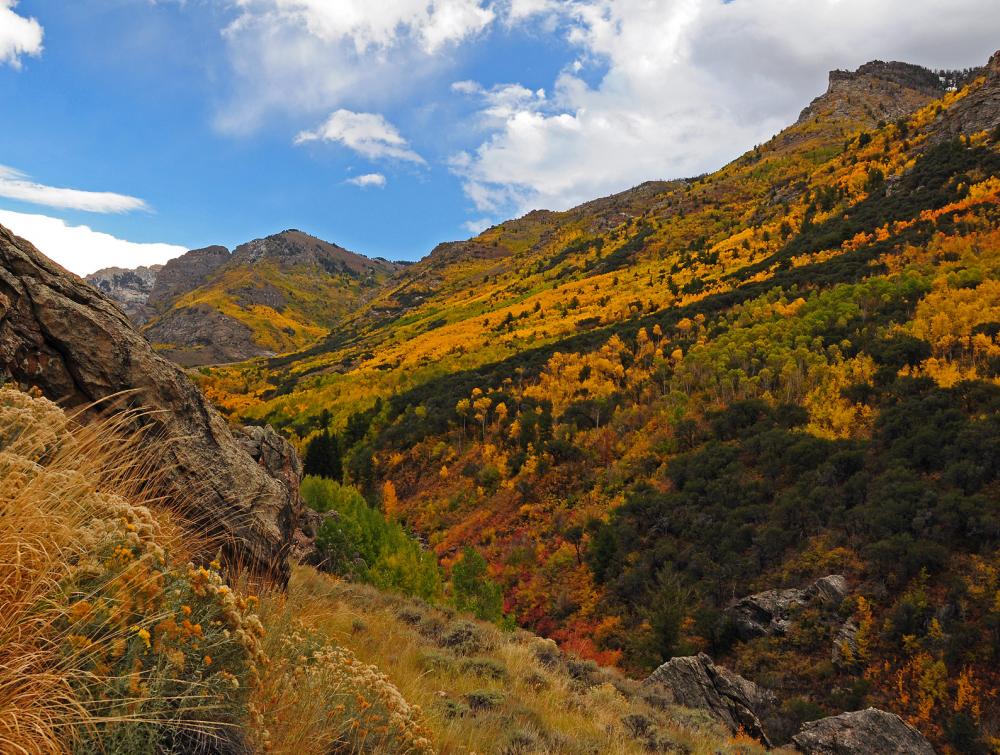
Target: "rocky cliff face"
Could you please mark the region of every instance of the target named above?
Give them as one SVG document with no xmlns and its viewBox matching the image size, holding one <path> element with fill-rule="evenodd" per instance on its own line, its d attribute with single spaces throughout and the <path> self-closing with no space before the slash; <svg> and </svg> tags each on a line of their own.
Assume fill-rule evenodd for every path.
<svg viewBox="0 0 1000 755">
<path fill-rule="evenodd" d="M 153 311 L 147 304 L 163 265 L 154 266 L 129 269 L 113 267 L 100 270 L 85 277 L 88 283 L 119 304 L 131 321 L 138 324 L 145 322 L 152 316 Z"/>
<path fill-rule="evenodd" d="M 907 63 L 872 61 L 853 71 L 835 70 L 830 72 L 828 90 L 803 110 L 799 118 L 799 123 L 819 118 L 825 120 L 850 120 L 872 127 L 879 121 L 891 121 L 906 116 L 944 93 L 944 86 L 937 75 L 925 68 Z"/>
<path fill-rule="evenodd" d="M 939 116 L 939 122 L 934 125 L 930 143 L 939 142 L 959 136 L 969 136 L 984 130 L 992 130 L 1000 126 L 1000 52 L 996 52 L 980 73 L 986 80 L 985 85 L 977 88 Z"/>
<path fill-rule="evenodd" d="M 190 307 L 169 310 L 150 324 L 144 332 L 149 341 L 157 346 L 160 354 L 185 367 L 235 362 L 259 356 L 266 356 L 272 353 L 254 342 L 252 329 L 206 304 L 197 304 Z"/>
<path fill-rule="evenodd" d="M 159 272 L 148 297 L 148 305 L 157 311 L 161 311 L 179 297 L 197 288 L 206 282 L 210 275 L 230 260 L 229 250 L 222 246 L 211 246 L 205 248 L 192 250 L 166 263 Z"/>
<path fill-rule="evenodd" d="M 178 366 L 157 355 L 117 306 L 82 281 L 43 256 L 37 249 L 0 226 L 0 377 L 40 389 L 45 396 L 66 406 L 84 408 L 84 417 L 98 417 L 126 406 L 145 410 L 134 419 L 138 429 L 166 442 L 159 445 L 162 494 L 167 501 L 180 502 L 200 533 L 213 537 L 231 559 L 260 575 L 285 583 L 288 576 L 287 553 L 301 506 L 296 485 L 298 471 L 291 448 L 274 434 L 236 438 L 228 425 Z"/>
</svg>

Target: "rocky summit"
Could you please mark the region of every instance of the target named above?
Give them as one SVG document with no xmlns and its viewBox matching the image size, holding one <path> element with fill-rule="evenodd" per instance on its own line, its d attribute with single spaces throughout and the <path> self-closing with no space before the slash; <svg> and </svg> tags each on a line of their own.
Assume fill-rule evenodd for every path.
<svg viewBox="0 0 1000 755">
<path fill-rule="evenodd" d="M 221 245 L 192 250 L 156 269 L 102 271 L 86 277 L 87 281 L 118 302 L 159 352 L 185 366 L 238 362 L 252 357 L 267 356 L 311 345 L 329 333 L 331 327 L 374 293 L 400 267 L 385 260 L 368 258 L 293 229 L 238 246 L 232 253 Z"/>
</svg>

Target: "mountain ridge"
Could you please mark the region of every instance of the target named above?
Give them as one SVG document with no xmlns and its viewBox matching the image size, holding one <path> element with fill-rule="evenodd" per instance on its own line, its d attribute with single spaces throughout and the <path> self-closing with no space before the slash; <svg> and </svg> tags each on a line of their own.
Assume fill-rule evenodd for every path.
<svg viewBox="0 0 1000 755">
<path fill-rule="evenodd" d="M 998 714 L 964 708 L 959 689 L 971 683 L 984 700 L 1000 689 L 988 636 L 977 634 L 993 614 L 975 583 L 1000 546 L 994 515 L 1000 457 L 988 441 L 1000 412 L 1000 319 L 998 237 L 1000 233 L 1000 56 L 956 90 L 915 70 L 881 63 L 835 79 L 808 116 L 713 173 L 680 181 L 651 183 L 562 212 L 535 212 L 487 229 L 473 239 L 441 245 L 374 296 L 334 333 L 302 352 L 209 371 L 198 378 L 213 401 L 243 421 L 271 423 L 304 450 L 332 434 L 341 453 L 345 478 L 428 541 L 447 569 L 471 543 L 483 553 L 517 623 L 599 662 L 645 673 L 669 657 L 704 650 L 743 676 L 830 714 L 872 705 L 897 713 L 941 745 L 965 751 L 1000 727 Z M 807 583 L 835 571 L 857 588 L 830 612 L 802 609 L 784 634 L 740 640 L 726 621 L 732 598 Z M 934 672 L 943 680 L 932 694 L 926 686 Z"/>
<path fill-rule="evenodd" d="M 350 310 L 380 281 L 396 272 L 399 266 L 386 260 L 368 258 L 292 228 L 236 247 L 232 252 L 219 245 L 189 251 L 155 271 L 145 271 L 142 286 L 133 283 L 142 276 L 133 271 L 98 272 L 85 279 L 122 304 L 131 318 L 165 355 L 186 366 L 239 361 L 300 348 L 322 337 L 342 313 Z"/>
</svg>

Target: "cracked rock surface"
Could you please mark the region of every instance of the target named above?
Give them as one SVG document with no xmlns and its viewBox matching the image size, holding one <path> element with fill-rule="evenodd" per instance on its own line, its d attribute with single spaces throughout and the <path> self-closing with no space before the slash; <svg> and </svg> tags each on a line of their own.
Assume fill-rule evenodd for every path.
<svg viewBox="0 0 1000 755">
<path fill-rule="evenodd" d="M 184 515 L 230 557 L 261 576 L 285 583 L 289 573 L 286 556 L 300 508 L 294 452 L 267 434 L 240 442 L 230 427 L 180 368 L 158 355 L 115 304 L 74 275 L 48 259 L 29 243 L 0 225 L 0 378 L 40 389 L 43 395 L 69 409 L 80 408 L 84 419 L 98 419 L 123 408 L 137 409 L 131 421 L 136 431 L 168 442 L 155 444 L 159 477 L 157 493 L 181 508 Z M 251 455 L 255 447 L 260 451 L 259 459 Z"/>
</svg>

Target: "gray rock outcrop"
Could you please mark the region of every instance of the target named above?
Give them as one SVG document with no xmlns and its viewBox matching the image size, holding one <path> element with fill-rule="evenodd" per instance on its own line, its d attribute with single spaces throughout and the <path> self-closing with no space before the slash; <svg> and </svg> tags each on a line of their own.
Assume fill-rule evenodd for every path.
<svg viewBox="0 0 1000 755">
<path fill-rule="evenodd" d="M 247 433 L 240 443 L 229 426 L 180 368 L 157 354 L 116 305 L 81 280 L 52 262 L 26 241 L 0 226 L 0 378 L 39 388 L 44 395 L 68 408 L 81 408 L 85 419 L 98 419 L 126 407 L 139 410 L 132 419 L 136 431 L 161 442 L 149 444 L 158 457 L 150 460 L 158 468 L 157 494 L 181 507 L 184 515 L 231 558 L 254 573 L 284 583 L 288 577 L 287 552 L 300 507 L 297 489 L 298 466 L 288 445 L 260 428 Z"/>
<path fill-rule="evenodd" d="M 834 637 L 833 647 L 831 653 L 831 662 L 838 667 L 850 667 L 856 664 L 857 655 L 859 647 L 858 640 L 859 626 L 851 619 L 847 619 L 838 629 Z"/>
<path fill-rule="evenodd" d="M 897 62 L 872 61 L 861 66 L 855 71 L 835 70 L 830 72 L 827 92 L 812 101 L 800 114 L 799 124 L 816 118 L 831 119 L 845 118 L 874 125 L 880 120 L 891 121 L 906 116 L 944 94 L 944 86 L 933 72 L 920 66 Z"/>
<path fill-rule="evenodd" d="M 741 599 L 727 608 L 725 614 L 735 624 L 738 635 L 743 642 L 762 636 L 782 635 L 787 632 L 795 612 L 808 604 L 835 607 L 848 595 L 849 589 L 846 579 L 840 575 L 829 575 L 818 580 L 805 588 L 793 588 L 764 591 Z"/>
<path fill-rule="evenodd" d="M 147 302 L 150 307 L 157 311 L 161 311 L 171 304 L 174 300 L 204 284 L 211 275 L 230 260 L 229 250 L 222 246 L 211 246 L 189 251 L 182 255 L 167 262 L 158 273 Z"/>
<path fill-rule="evenodd" d="M 791 739 L 796 749 L 808 755 L 934 755 L 934 749 L 923 735 L 896 715 L 874 708 L 869 708 L 822 719 L 804 724 L 799 733 Z"/>
<path fill-rule="evenodd" d="M 148 320 L 155 312 L 146 304 L 162 266 L 154 266 L 129 269 L 114 267 L 102 269 L 85 277 L 86 281 L 118 304 L 133 323 L 140 324 Z"/>
<path fill-rule="evenodd" d="M 771 692 L 721 666 L 715 665 L 710 657 L 704 654 L 694 656 L 674 658 L 662 665 L 644 681 L 644 685 L 658 685 L 666 691 L 669 699 L 677 705 L 704 710 L 726 726 L 734 733 L 741 729 L 770 747 L 761 719 L 767 709 L 777 704 L 777 699 Z"/>
<path fill-rule="evenodd" d="M 162 355 L 186 367 L 236 362 L 259 356 L 266 356 L 272 353 L 256 344 L 250 327 L 206 304 L 201 303 L 188 307 L 172 309 L 153 320 L 142 332 Z"/>
</svg>

